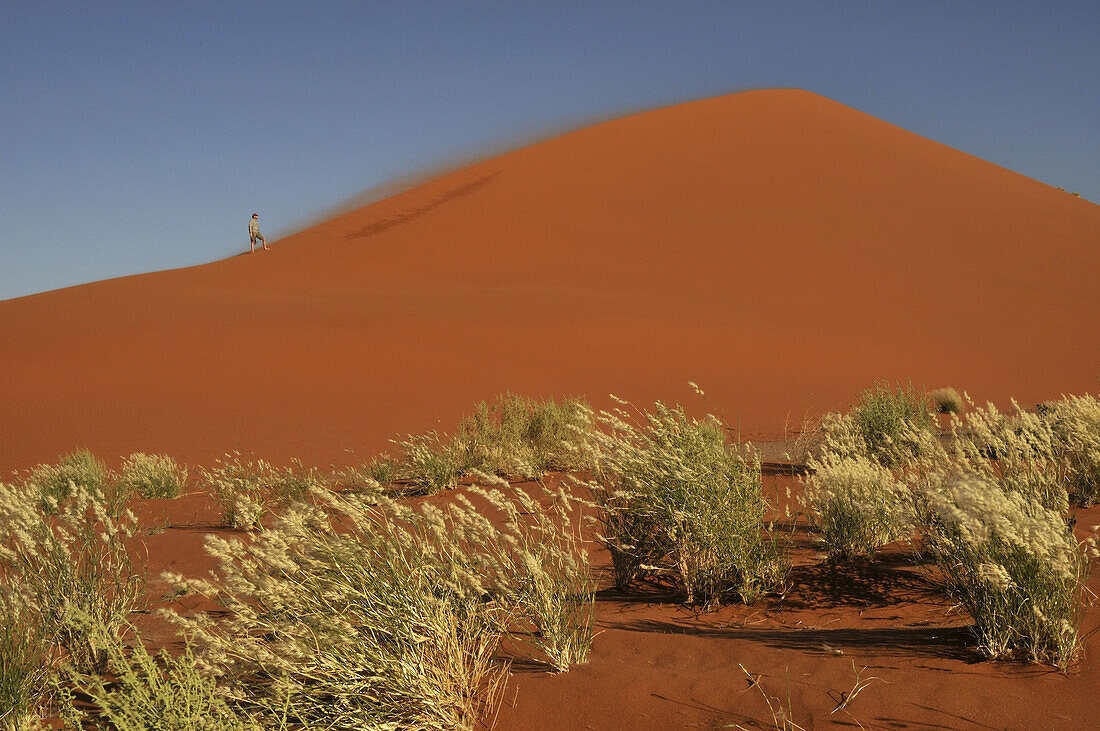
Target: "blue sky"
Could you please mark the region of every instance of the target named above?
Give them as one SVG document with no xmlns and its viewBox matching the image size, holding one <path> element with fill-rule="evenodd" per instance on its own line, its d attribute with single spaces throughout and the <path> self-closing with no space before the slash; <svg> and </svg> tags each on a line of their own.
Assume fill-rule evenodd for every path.
<svg viewBox="0 0 1100 731">
<path fill-rule="evenodd" d="M 355 2 L 66 2 L 7 0 L 0 4 L 0 299 L 121 275 L 196 264 L 229 256 L 247 247 L 247 218 L 255 210 L 269 239 L 302 228 L 332 207 L 369 189 L 621 114 L 745 89 L 783 87 L 808 89 L 984 159 L 1100 202 L 1100 2 L 1076 2 L 670 2 L 522 2 L 399 1 Z"/>
</svg>

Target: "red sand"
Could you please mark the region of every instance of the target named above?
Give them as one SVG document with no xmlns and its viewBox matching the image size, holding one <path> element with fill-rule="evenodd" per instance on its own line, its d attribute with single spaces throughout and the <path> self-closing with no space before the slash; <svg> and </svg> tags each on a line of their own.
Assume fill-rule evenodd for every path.
<svg viewBox="0 0 1100 731">
<path fill-rule="evenodd" d="M 394 436 L 451 426 L 478 401 L 509 389 L 532 397 L 584 393 L 600 404 L 609 392 L 641 402 L 692 400 L 688 379 L 703 385 L 715 408 L 750 435 L 776 437 L 807 415 L 844 406 L 876 377 L 958 389 L 1005 404 L 1011 395 L 1028 404 L 1067 392 L 1096 391 L 1100 357 L 1100 207 L 805 91 L 747 92 L 668 108 L 595 126 L 481 163 L 274 243 L 273 250 L 193 268 L 122 278 L 0 302 L 0 470 L 24 467 L 84 444 L 107 458 L 139 449 L 205 463 L 234 446 L 280 462 L 294 456 L 323 465 L 375 453 Z"/>
<path fill-rule="evenodd" d="M 876 378 L 958 388 L 1005 405 L 1011 395 L 1027 405 L 1065 393 L 1096 392 L 1100 354 L 1100 207 L 807 92 L 766 90 L 701 101 L 609 122 L 490 160 L 276 242 L 271 251 L 187 269 L 124 278 L 0 302 L 0 471 L 22 468 L 82 445 L 109 459 L 141 449 L 204 464 L 235 447 L 280 463 L 296 456 L 308 464 L 346 463 L 374 454 L 394 436 L 453 426 L 474 402 L 506 390 L 539 397 L 584 393 L 601 405 L 609 392 L 643 403 L 679 400 L 721 413 L 748 436 L 777 438 L 807 415 L 846 405 Z M 1067 677 L 1029 666 L 981 661 L 963 627 L 968 624 L 897 550 L 870 567 L 831 571 L 800 531 L 788 594 L 698 617 L 668 600 L 602 595 L 592 662 L 557 677 L 517 665 L 499 718 L 502 729 L 765 727 L 772 715 L 737 665 L 757 674 L 773 703 L 786 705 L 788 681 L 794 721 L 808 728 L 1085 728 L 1094 724 L 1100 680 L 1095 636 L 1081 667 Z M 199 574 L 210 562 L 197 553 L 212 512 L 202 498 L 146 505 L 152 593 L 168 590 L 154 578 L 164 568 Z M 830 713 L 855 682 L 853 667 L 874 680 L 846 709 Z M 709 405 L 692 397 L 688 379 L 709 391 Z M 1081 527 L 1100 521 L 1096 510 L 1079 516 Z M 1100 623 L 1093 607 L 1083 629 Z"/>
</svg>

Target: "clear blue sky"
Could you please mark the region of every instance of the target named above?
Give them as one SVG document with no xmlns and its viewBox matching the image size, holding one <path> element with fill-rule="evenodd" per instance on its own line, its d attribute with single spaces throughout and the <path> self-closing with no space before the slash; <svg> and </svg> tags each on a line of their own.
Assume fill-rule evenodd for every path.
<svg viewBox="0 0 1100 731">
<path fill-rule="evenodd" d="M 794 87 L 810 90 L 1015 171 L 1100 201 L 1100 2 L 932 2 L 874 2 L 508 1 L 86 2 L 4 0 L 0 5 L 0 299 L 115 276 L 202 263 L 244 250 L 248 215 L 257 210 L 268 238 L 300 229 L 328 208 L 375 186 L 460 160 L 506 149 L 602 118 L 751 88 Z"/>
</svg>

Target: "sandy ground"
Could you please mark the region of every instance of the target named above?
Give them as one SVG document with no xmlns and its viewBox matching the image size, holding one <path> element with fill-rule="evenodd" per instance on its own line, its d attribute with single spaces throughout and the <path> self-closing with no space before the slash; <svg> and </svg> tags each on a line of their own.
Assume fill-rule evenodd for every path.
<svg viewBox="0 0 1100 731">
<path fill-rule="evenodd" d="M 1096 392 L 1100 351 L 1100 207 L 805 91 L 761 91 L 711 99 L 608 122 L 484 162 L 273 243 L 273 250 L 198 267 L 118 279 L 0 302 L 0 473 L 24 468 L 84 445 L 111 462 L 133 451 L 165 453 L 201 465 L 234 448 L 283 464 L 293 456 L 320 467 L 364 460 L 404 434 L 452 428 L 474 403 L 508 390 L 534 397 L 586 394 L 601 407 L 611 392 L 645 405 L 659 399 L 719 413 L 746 438 L 782 439 L 809 416 L 846 405 L 877 378 L 956 388 L 1006 406 L 1013 395 L 1025 406 L 1066 393 Z M 793 525 L 795 567 L 786 595 L 701 615 L 683 608 L 656 587 L 640 595 L 599 594 L 599 633 L 590 663 L 558 676 L 517 663 L 498 718 L 501 729 L 764 727 L 773 720 L 760 689 L 802 727 L 1079 729 L 1094 726 L 1100 680 L 1094 636 L 1081 665 L 1067 676 L 1031 666 L 984 661 L 974 651 L 966 621 L 897 546 L 873 564 L 840 569 L 825 565 L 803 526 Z M 201 495 L 143 508 L 151 570 L 205 571 L 201 536 L 216 528 L 217 514 Z M 876 679 L 844 708 L 838 708 L 858 677 Z M 705 402 L 692 394 L 689 379 L 709 392 Z M 1092 608 L 1084 630 L 1100 624 Z"/>
</svg>

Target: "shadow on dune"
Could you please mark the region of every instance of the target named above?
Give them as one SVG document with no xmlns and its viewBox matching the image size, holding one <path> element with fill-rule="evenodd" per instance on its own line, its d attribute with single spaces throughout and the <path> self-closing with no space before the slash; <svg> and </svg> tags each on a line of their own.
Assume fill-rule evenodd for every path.
<svg viewBox="0 0 1100 731">
<path fill-rule="evenodd" d="M 440 194 L 428 202 L 405 212 L 377 220 L 364 227 L 345 235 L 346 240 L 368 237 L 382 233 L 394 227 L 411 221 L 451 200 L 464 196 L 469 195 L 488 184 L 500 173 L 494 172 Z"/>
<path fill-rule="evenodd" d="M 688 626 L 679 623 L 656 620 L 638 620 L 624 623 L 603 623 L 606 628 L 630 631 L 688 635 L 701 637 L 761 643 L 771 648 L 835 655 L 852 653 L 885 657 L 928 657 L 957 660 L 969 663 L 981 662 L 986 659 L 974 646 L 974 637 L 970 627 L 946 627 L 942 626 L 821 629 L 759 629 Z"/>
<path fill-rule="evenodd" d="M 910 604 L 935 602 L 942 595 L 935 583 L 920 573 L 905 556 L 885 556 L 872 563 L 829 564 L 825 563 L 793 567 L 788 577 L 789 586 L 783 601 L 784 607 L 791 609 L 816 609 L 849 607 L 859 609 L 878 608 Z"/>
</svg>

